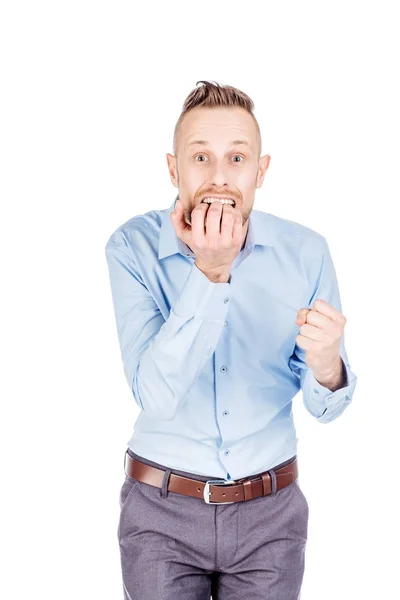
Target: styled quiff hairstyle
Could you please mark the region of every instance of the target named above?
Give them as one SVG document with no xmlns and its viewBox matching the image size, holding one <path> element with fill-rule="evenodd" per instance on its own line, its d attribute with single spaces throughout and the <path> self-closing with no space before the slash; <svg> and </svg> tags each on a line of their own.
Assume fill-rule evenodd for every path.
<svg viewBox="0 0 400 600">
<path fill-rule="evenodd" d="M 258 123 L 253 113 L 254 107 L 254 103 L 247 94 L 234 87 L 226 85 L 221 85 L 216 82 L 206 81 L 199 81 L 195 84 L 201 83 L 205 85 L 194 88 L 187 97 L 184 102 L 181 114 L 177 122 L 174 130 L 173 145 L 173 152 L 176 157 L 177 153 L 178 138 L 182 121 L 185 115 L 194 108 L 199 107 L 213 108 L 216 107 L 240 107 L 247 111 L 253 119 L 257 130 L 259 157 L 261 153 L 261 135 Z"/>
</svg>

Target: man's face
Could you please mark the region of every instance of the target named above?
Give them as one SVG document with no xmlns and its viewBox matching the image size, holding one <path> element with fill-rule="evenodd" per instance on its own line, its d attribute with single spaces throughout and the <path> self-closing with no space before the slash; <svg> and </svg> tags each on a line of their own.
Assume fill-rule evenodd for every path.
<svg viewBox="0 0 400 600">
<path fill-rule="evenodd" d="M 211 108 L 197 107 L 187 113 L 183 119 L 177 141 L 176 156 L 167 153 L 168 167 L 173 184 L 179 188 L 179 197 L 184 206 L 185 222 L 191 226 L 191 213 L 204 197 L 211 197 L 221 195 L 232 197 L 235 201 L 235 206 L 242 214 L 242 222 L 245 235 L 248 227 L 248 220 L 254 203 L 255 189 L 261 187 L 269 162 L 270 156 L 259 157 L 260 149 L 256 125 L 247 111 L 239 107 L 219 107 Z"/>
</svg>

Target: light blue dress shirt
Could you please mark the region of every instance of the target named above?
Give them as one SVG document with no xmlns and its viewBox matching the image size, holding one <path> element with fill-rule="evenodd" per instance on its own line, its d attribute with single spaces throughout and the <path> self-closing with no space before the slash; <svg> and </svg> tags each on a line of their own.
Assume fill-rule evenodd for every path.
<svg viewBox="0 0 400 600">
<path fill-rule="evenodd" d="M 338 417 L 351 402 L 357 379 L 350 367 L 342 336 L 340 352 L 347 376 L 346 386 L 333 392 L 319 383 L 305 361 L 305 351 L 294 341 L 301 327 L 295 324 L 298 309 L 312 306 L 316 298 L 323 298 L 342 313 L 337 278 L 327 242 L 322 235 L 303 225 L 254 209 L 250 214 L 245 246 L 232 264 L 230 281 L 225 283 L 213 283 L 194 264 L 195 256 L 188 246 L 176 236 L 170 216 L 179 195 L 168 209 L 151 211 L 131 218 L 112 233 L 105 246 L 121 356 L 125 374 L 134 399 L 140 409 L 131 438 L 126 442 L 133 452 L 168 467 L 203 475 L 234 480 L 265 471 L 297 454 L 297 438 L 292 412 L 292 398 L 301 390 L 305 409 L 321 423 L 327 423 Z"/>
</svg>

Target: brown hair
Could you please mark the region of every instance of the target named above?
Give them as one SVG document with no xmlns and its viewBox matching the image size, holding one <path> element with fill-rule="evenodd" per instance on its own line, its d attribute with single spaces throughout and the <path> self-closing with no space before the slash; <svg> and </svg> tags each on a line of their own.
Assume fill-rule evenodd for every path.
<svg viewBox="0 0 400 600">
<path fill-rule="evenodd" d="M 259 146 L 259 156 L 261 153 L 261 135 L 258 123 L 253 113 L 254 108 L 254 104 L 249 96 L 237 88 L 227 85 L 221 85 L 216 82 L 206 81 L 199 81 L 195 84 L 203 83 L 204 85 L 194 88 L 186 98 L 183 105 L 181 114 L 177 122 L 174 130 L 173 145 L 173 152 L 176 157 L 178 137 L 182 120 L 189 111 L 196 107 L 205 107 L 210 108 L 222 106 L 223 107 L 240 107 L 247 111 L 252 117 L 256 126 Z"/>
</svg>

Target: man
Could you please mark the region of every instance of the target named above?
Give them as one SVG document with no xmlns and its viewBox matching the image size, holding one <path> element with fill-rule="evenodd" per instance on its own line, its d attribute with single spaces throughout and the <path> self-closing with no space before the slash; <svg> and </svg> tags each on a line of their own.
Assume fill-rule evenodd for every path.
<svg viewBox="0 0 400 600">
<path fill-rule="evenodd" d="M 256 189 L 261 187 L 271 157 L 261 155 L 261 138 L 251 99 L 238 89 L 205 81 L 189 94 L 175 129 L 174 155 L 166 154 L 170 178 L 179 192 L 169 210 L 153 210 L 130 219 L 113 233 L 105 246 L 123 366 L 134 400 L 141 409 L 124 458 L 126 477 L 120 493 L 120 518 L 118 530 L 125 600 L 209 600 L 235 600 L 243 597 L 294 600 L 299 598 L 304 571 L 309 505 L 298 483 L 297 440 L 292 415 L 292 399 L 301 388 L 305 407 L 320 423 L 327 423 L 338 417 L 351 402 L 357 378 L 350 368 L 344 344 L 345 324 L 333 262 L 325 238 L 307 227 L 252 208 Z"/>
</svg>

